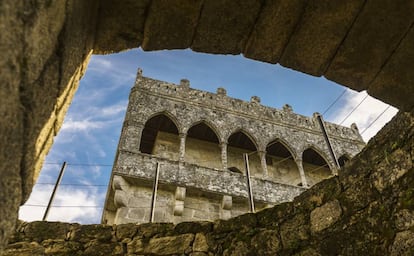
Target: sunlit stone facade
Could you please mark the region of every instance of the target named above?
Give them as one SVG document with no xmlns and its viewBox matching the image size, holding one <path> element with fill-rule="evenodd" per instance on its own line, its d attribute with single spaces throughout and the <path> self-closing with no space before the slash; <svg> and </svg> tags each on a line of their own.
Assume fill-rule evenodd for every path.
<svg viewBox="0 0 414 256">
<path fill-rule="evenodd" d="M 135 84 L 130 93 L 129 103 L 120 139 L 106 200 L 102 222 L 110 224 L 117 224 L 133 222 L 141 223 L 150 221 L 154 180 L 157 164 L 159 168 L 159 183 L 156 195 L 153 220 L 157 222 L 175 222 L 202 220 L 226 219 L 249 211 L 248 189 L 245 162 L 242 154 L 248 153 L 251 187 L 256 210 L 290 200 L 321 180 L 338 173 L 340 169 L 330 151 L 317 118 L 317 112 L 311 118 L 295 114 L 290 106 L 286 104 L 281 110 L 260 105 L 260 98 L 253 96 L 249 102 L 228 97 L 224 88 L 218 88 L 216 94 L 190 88 L 190 82 L 184 79 L 177 85 L 144 77 L 139 70 Z M 364 143 L 355 125 L 349 128 L 325 122 L 325 128 L 334 152 L 340 166 L 364 147 Z"/>
</svg>

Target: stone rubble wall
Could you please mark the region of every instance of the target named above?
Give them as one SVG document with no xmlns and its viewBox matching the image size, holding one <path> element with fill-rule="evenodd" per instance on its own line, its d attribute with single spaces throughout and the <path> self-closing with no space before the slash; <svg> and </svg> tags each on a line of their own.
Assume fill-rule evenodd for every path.
<svg viewBox="0 0 414 256">
<path fill-rule="evenodd" d="M 346 164 L 340 175 L 321 182 L 295 198 L 293 202 L 285 203 L 261 211 L 255 214 L 245 214 L 229 220 L 220 220 L 213 222 L 186 222 L 175 225 L 158 223 L 137 225 L 133 224 L 126 224 L 114 226 L 100 225 L 85 225 L 45 222 L 20 223 L 6 250 L 4 255 L 190 255 L 195 256 L 218 255 L 286 255 L 307 256 L 330 255 L 377 255 L 408 256 L 414 253 L 414 117 L 414 111 L 410 113 L 400 112 L 378 135 L 371 140 L 363 151 Z"/>
</svg>

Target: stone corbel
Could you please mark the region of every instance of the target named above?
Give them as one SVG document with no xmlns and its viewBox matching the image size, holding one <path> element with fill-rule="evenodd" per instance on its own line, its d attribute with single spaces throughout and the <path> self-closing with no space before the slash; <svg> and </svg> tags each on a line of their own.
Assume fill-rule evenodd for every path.
<svg viewBox="0 0 414 256">
<path fill-rule="evenodd" d="M 221 206 L 220 217 L 222 219 L 228 219 L 232 217 L 231 215 L 232 203 L 232 197 L 227 195 L 223 195 Z"/>
<path fill-rule="evenodd" d="M 182 216 L 184 209 L 184 202 L 186 195 L 186 188 L 184 187 L 178 187 L 176 188 L 175 197 L 174 212 L 174 216 Z"/>
<path fill-rule="evenodd" d="M 125 191 L 128 191 L 129 186 L 128 182 L 125 181 L 123 177 L 116 175 L 113 177 L 112 188 L 114 191 L 114 203 L 117 208 L 119 208 L 127 206 L 128 202 L 128 193 Z"/>
</svg>

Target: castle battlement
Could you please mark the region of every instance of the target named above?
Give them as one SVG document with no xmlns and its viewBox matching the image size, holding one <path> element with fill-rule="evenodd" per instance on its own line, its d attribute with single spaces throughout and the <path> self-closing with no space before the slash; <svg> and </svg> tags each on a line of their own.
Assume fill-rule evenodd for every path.
<svg viewBox="0 0 414 256">
<path fill-rule="evenodd" d="M 226 90 L 221 87 L 217 88 L 217 92 L 213 93 L 196 89 L 190 87 L 190 82 L 186 79 L 182 79 L 180 84 L 176 84 L 145 77 L 141 75 L 136 80 L 131 92 L 139 91 L 167 98 L 171 97 L 178 101 L 186 102 L 188 104 L 198 105 L 215 110 L 219 110 L 227 112 L 232 112 L 237 115 L 245 116 L 252 119 L 259 119 L 267 122 L 280 124 L 280 125 L 302 129 L 312 132 L 320 133 L 320 127 L 315 116 L 319 113 L 314 113 L 313 117 L 309 117 L 295 113 L 290 105 L 286 104 L 280 109 L 262 105 L 258 96 L 252 96 L 250 102 L 234 98 L 227 96 Z M 351 127 L 347 127 L 328 122 L 324 122 L 328 134 L 333 137 L 340 139 L 353 140 L 357 143 L 361 143 L 362 139 L 357 128 L 356 124 L 352 124 Z"/>
</svg>

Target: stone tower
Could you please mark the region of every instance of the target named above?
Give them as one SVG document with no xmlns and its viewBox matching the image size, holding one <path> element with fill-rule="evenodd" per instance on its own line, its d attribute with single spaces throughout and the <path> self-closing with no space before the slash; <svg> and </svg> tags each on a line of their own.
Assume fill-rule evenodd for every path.
<svg viewBox="0 0 414 256">
<path fill-rule="evenodd" d="M 139 69 L 134 87 L 131 90 L 128 107 L 116 155 L 102 219 L 104 223 L 112 224 L 149 222 L 152 215 L 155 222 L 175 222 L 203 220 L 226 219 L 248 212 L 253 206 L 257 210 L 290 200 L 314 184 L 337 173 L 342 164 L 361 150 L 365 145 L 355 125 L 350 128 L 323 122 L 316 112 L 311 118 L 295 114 L 289 105 L 285 105 L 281 110 L 260 105 L 260 97 L 254 96 L 248 102 L 226 96 L 226 89 L 218 88 L 216 94 L 190 88 L 190 82 L 184 79 L 177 85 L 144 77 Z M 158 183 L 155 200 L 153 196 L 156 172 L 158 169 Z M 249 180 L 246 174 L 246 165 L 250 173 Z M 245 159 L 247 154 L 247 165 Z"/>
</svg>

